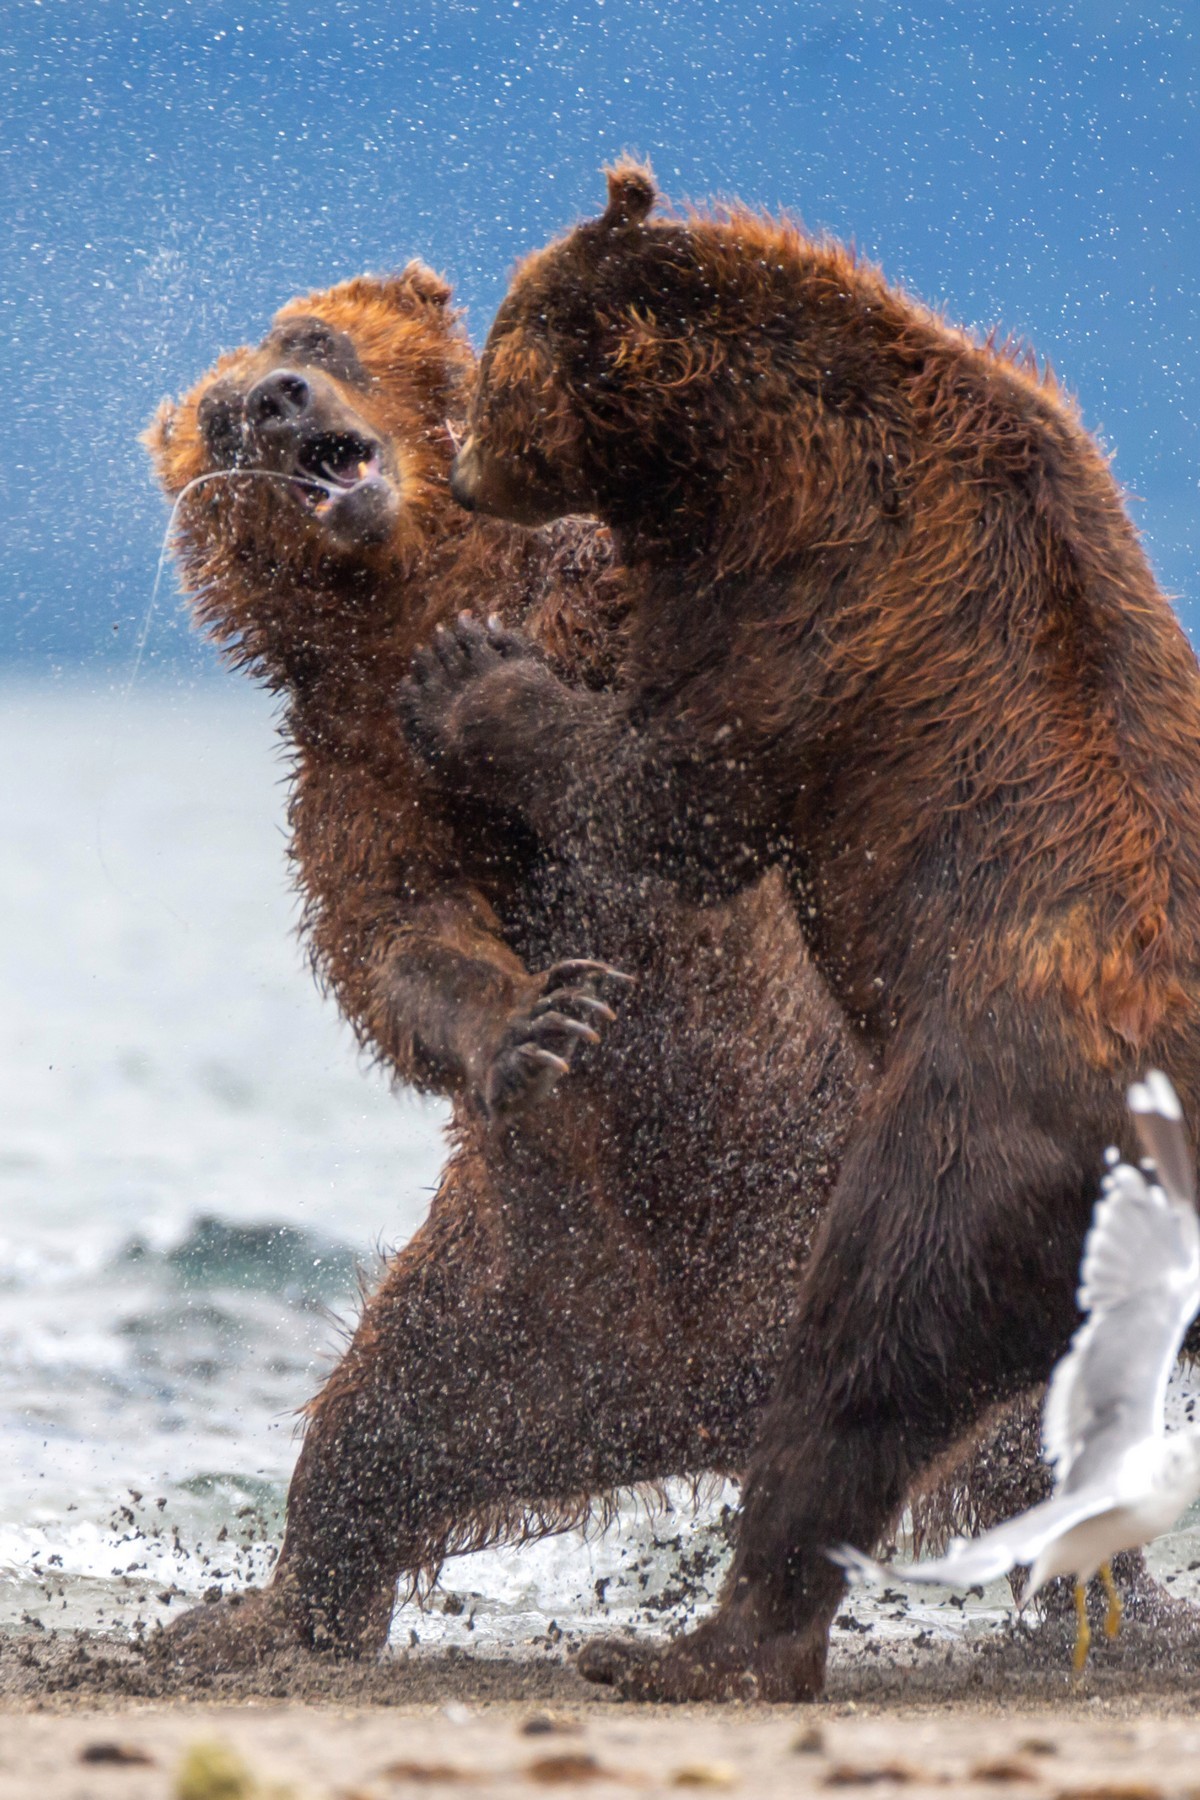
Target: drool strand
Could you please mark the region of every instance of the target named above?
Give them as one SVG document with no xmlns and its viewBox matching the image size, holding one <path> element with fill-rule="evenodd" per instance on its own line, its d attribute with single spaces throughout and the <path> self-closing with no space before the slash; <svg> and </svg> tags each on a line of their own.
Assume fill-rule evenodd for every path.
<svg viewBox="0 0 1200 1800">
<path fill-rule="evenodd" d="M 258 477 L 282 482 L 305 489 L 320 488 L 330 500 L 334 495 L 336 484 L 317 475 L 306 474 L 302 477 L 287 473 L 252 467 L 212 471 L 193 478 L 181 489 L 174 502 L 164 531 L 152 591 L 136 643 L 132 668 L 122 699 L 128 700 L 136 683 L 151 629 L 172 536 L 181 504 L 192 490 L 209 482 L 247 477 Z"/>
</svg>

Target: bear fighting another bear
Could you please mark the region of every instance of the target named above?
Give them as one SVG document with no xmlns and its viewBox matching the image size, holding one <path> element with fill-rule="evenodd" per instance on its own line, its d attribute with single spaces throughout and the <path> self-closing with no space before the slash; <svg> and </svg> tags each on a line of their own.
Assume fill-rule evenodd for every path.
<svg viewBox="0 0 1200 1800">
<path fill-rule="evenodd" d="M 920 1475 L 995 1403 L 1045 1379 L 1073 1329 L 1075 1275 L 1107 1144 L 1131 1150 L 1121 1094 L 1151 1064 L 1169 1070 L 1191 1118 L 1200 1115 L 1200 681 L 1194 656 L 1149 570 L 1106 463 L 1058 388 L 1028 363 L 952 329 L 839 247 L 745 210 L 650 221 L 655 189 L 646 171 L 624 164 L 611 174 L 607 211 L 524 263 L 490 333 L 452 486 L 465 505 L 528 525 L 586 511 L 610 527 L 623 571 L 630 630 L 621 684 L 606 690 L 574 686 L 506 624 L 466 621 L 405 689 L 405 717 L 453 816 L 467 805 L 515 809 L 548 852 L 619 888 L 631 869 L 669 877 L 692 899 L 726 903 L 774 866 L 785 869 L 794 917 L 874 1074 L 802 1281 L 788 1351 L 748 1469 L 735 1562 L 716 1617 L 657 1656 L 621 1644 L 588 1646 L 587 1671 L 640 1697 L 801 1699 L 817 1691 L 842 1578 L 823 1552 L 843 1540 L 872 1549 Z"/>
<path fill-rule="evenodd" d="M 147 437 L 163 487 L 179 500 L 175 546 L 197 620 L 234 662 L 283 696 L 282 733 L 291 754 L 290 843 L 313 964 L 363 1043 L 398 1079 L 453 1097 L 452 1151 L 425 1225 L 389 1265 L 337 1367 L 313 1403 L 289 1498 L 285 1545 L 270 1588 L 190 1612 L 165 1635 L 171 1655 L 216 1667 L 254 1659 L 290 1642 L 357 1655 L 384 1643 L 398 1580 L 434 1576 L 446 1554 L 564 1527 L 632 1485 L 743 1467 L 781 1358 L 801 1265 L 834 1178 L 866 1073 L 809 957 L 776 875 L 724 908 L 693 912 L 656 879 L 586 889 L 507 815 L 494 830 L 481 809 L 448 812 L 405 744 L 393 702 L 418 645 L 465 607 L 523 623 L 563 676 L 599 692 L 612 684 L 621 656 L 625 597 L 605 533 L 577 521 L 538 535 L 468 517 L 450 498 L 451 418 L 462 418 L 475 363 L 443 282 L 414 264 L 394 280 L 355 280 L 285 306 L 261 346 L 228 354 L 179 404 L 163 406 Z M 624 990 L 596 964 L 563 965 L 558 948 L 587 939 L 638 979 Z M 568 1078 L 546 1091 L 579 1044 Z M 599 1025 L 604 1054 L 587 1052 Z"/>
<path fill-rule="evenodd" d="M 187 1615 L 166 1637 L 172 1654 L 217 1666 L 255 1658 L 291 1641 L 357 1655 L 383 1643 L 398 1579 L 430 1576 L 453 1551 L 560 1529 L 629 1484 L 744 1465 L 778 1368 L 803 1260 L 871 1074 L 813 968 L 777 875 L 703 914 L 679 903 L 659 874 L 633 879 L 604 834 L 626 829 L 618 808 L 560 857 L 515 818 L 516 789 L 499 814 L 425 778 L 399 733 L 392 701 L 418 644 L 465 606 L 529 629 L 556 673 L 595 697 L 613 691 L 625 665 L 629 575 L 614 566 L 607 534 L 575 521 L 535 534 L 465 515 L 449 502 L 450 419 L 463 416 L 475 363 L 442 281 L 417 264 L 393 279 L 359 279 L 287 305 L 260 348 L 226 355 L 178 406 L 164 406 L 147 436 L 165 489 L 180 498 L 177 549 L 200 625 L 285 700 L 283 734 L 292 751 L 291 844 L 313 964 L 366 1048 L 402 1080 L 454 1097 L 451 1156 L 425 1226 L 389 1265 L 342 1361 L 315 1402 L 290 1495 L 285 1547 L 271 1588 Z M 934 1526 L 1008 1510 L 1012 1443 L 999 1458 L 976 1456 L 967 1489 L 953 1475 L 924 1511 Z M 549 1086 L 608 1018 L 616 985 L 601 966 L 570 957 L 585 942 L 639 975 L 599 1054 L 584 1053 L 550 1102 Z M 1034 1416 L 1019 1432 L 1017 1504 L 1037 1494 Z M 443 632 L 427 704 L 463 671 L 460 646 Z"/>
</svg>

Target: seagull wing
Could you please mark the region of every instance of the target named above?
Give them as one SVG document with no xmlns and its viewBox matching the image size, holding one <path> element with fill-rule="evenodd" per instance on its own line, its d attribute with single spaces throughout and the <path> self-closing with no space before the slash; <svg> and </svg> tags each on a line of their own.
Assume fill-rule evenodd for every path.
<svg viewBox="0 0 1200 1800">
<path fill-rule="evenodd" d="M 1159 1071 L 1150 1071 L 1143 1082 L 1132 1084 L 1128 1094 L 1128 1105 L 1133 1116 L 1144 1156 L 1153 1164 L 1167 1196 L 1181 1204 L 1196 1205 L 1196 1175 L 1194 1158 L 1184 1130 L 1180 1102 L 1168 1078 Z"/>
<path fill-rule="evenodd" d="M 1111 1486 L 1113 1468 L 1130 1446 L 1162 1433 L 1166 1387 L 1186 1330 L 1200 1306 L 1200 1229 L 1194 1199 L 1194 1170 L 1177 1099 L 1165 1076 L 1153 1075 L 1130 1090 L 1130 1103 L 1144 1148 L 1154 1152 L 1155 1172 L 1148 1174 L 1120 1162 L 1107 1172 L 1084 1249 L 1078 1303 L 1087 1316 L 1050 1380 L 1043 1420 L 1043 1450 L 1061 1492 L 1078 1492 L 1094 1483 Z"/>
<path fill-rule="evenodd" d="M 910 1585 L 969 1587 L 985 1584 L 1008 1573 L 1016 1565 L 1031 1565 L 1046 1546 L 1084 1521 L 1109 1509 L 1113 1501 L 1107 1492 L 1089 1491 L 1058 1495 L 973 1539 L 953 1539 L 944 1557 L 909 1565 L 882 1565 L 847 1545 L 828 1552 L 830 1559 L 845 1569 L 852 1580 L 875 1583 L 898 1580 Z"/>
</svg>

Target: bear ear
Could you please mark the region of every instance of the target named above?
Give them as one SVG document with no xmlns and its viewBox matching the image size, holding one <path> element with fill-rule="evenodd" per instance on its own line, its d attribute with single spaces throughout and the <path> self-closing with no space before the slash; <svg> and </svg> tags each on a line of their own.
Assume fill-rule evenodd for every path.
<svg viewBox="0 0 1200 1800">
<path fill-rule="evenodd" d="M 618 229 L 639 225 L 647 218 L 657 199 L 657 190 L 649 167 L 623 157 L 619 162 L 605 169 L 609 203 L 599 221 L 601 228 Z"/>
<path fill-rule="evenodd" d="M 413 259 L 397 274 L 386 281 L 390 296 L 397 304 L 428 305 L 444 308 L 448 306 L 452 297 L 452 288 L 448 282 L 418 259 Z"/>
</svg>

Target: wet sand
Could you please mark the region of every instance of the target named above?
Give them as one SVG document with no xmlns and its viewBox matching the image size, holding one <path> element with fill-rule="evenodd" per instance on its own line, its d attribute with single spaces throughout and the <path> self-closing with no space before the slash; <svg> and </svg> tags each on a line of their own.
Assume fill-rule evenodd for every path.
<svg viewBox="0 0 1200 1800">
<path fill-rule="evenodd" d="M 767 1796 L 869 1790 L 875 1795 L 1007 1791 L 1062 1800 L 1137 1800 L 1200 1795 L 1200 1639 L 1133 1624 L 1115 1646 L 1102 1645 L 1083 1680 L 1072 1679 L 1064 1627 L 1002 1632 L 951 1648 L 839 1648 L 825 1698 L 811 1705 L 660 1708 L 628 1704 L 583 1682 L 559 1655 L 520 1660 L 415 1653 L 363 1668 L 283 1655 L 251 1675 L 197 1677 L 155 1662 L 111 1638 L 33 1633 L 0 1638 L 0 1797 L 244 1800 L 282 1789 L 299 1800 L 368 1800 L 413 1792 L 502 1796 L 551 1791 L 674 1793 L 689 1788 Z M 207 1785 L 179 1785 L 183 1768 L 213 1744 L 221 1747 Z M 250 1784 L 217 1780 L 222 1754 L 249 1772 Z"/>
</svg>

